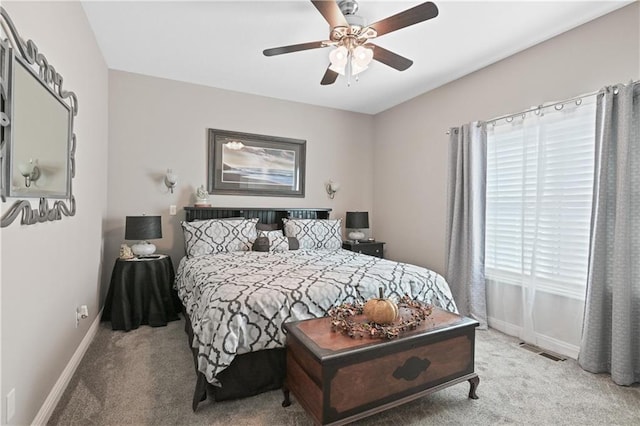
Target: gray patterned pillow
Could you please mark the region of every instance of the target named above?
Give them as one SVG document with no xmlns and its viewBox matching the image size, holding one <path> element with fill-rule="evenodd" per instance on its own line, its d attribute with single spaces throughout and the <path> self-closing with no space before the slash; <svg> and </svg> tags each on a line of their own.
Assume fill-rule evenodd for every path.
<svg viewBox="0 0 640 426">
<path fill-rule="evenodd" d="M 194 222 L 182 222 L 186 252 L 188 257 L 198 256 L 220 252 L 245 251 L 251 250 L 252 243 L 257 238 L 256 225 L 258 218 L 252 219 L 216 219 Z"/>
<path fill-rule="evenodd" d="M 273 231 L 258 231 L 258 237 L 264 237 L 268 238 L 269 242 L 269 251 L 274 252 L 281 252 L 289 250 L 289 242 L 288 238 L 284 236 L 283 232 L 279 230 L 275 230 Z"/>
<path fill-rule="evenodd" d="M 336 250 L 340 249 L 342 245 L 341 230 L 341 219 L 329 220 L 331 219 L 283 219 L 284 227 L 284 232 L 287 237 L 297 237 L 300 249 L 319 249 Z"/>
</svg>

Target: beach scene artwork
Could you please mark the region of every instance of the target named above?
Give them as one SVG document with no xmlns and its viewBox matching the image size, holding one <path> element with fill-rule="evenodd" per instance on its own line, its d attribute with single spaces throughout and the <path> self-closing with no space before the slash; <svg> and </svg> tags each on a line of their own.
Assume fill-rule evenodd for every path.
<svg viewBox="0 0 640 426">
<path fill-rule="evenodd" d="M 247 145 L 246 142 L 240 146 L 228 143 L 222 145 L 222 182 L 246 184 L 275 187 L 283 187 L 295 189 L 295 174 L 296 154 L 294 150 L 267 148 Z"/>
</svg>

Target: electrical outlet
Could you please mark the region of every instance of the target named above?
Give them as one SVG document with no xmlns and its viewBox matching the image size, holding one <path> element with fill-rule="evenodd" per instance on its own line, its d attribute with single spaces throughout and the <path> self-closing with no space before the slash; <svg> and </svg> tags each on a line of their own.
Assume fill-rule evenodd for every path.
<svg viewBox="0 0 640 426">
<path fill-rule="evenodd" d="M 87 305 L 80 305 L 76 310 L 76 328 L 78 328 L 80 320 L 88 318 L 88 309 Z"/>
<path fill-rule="evenodd" d="M 172 215 L 176 215 L 176 205 L 170 205 L 169 208 L 169 214 Z"/>
<path fill-rule="evenodd" d="M 7 394 L 6 399 L 6 421 L 7 423 L 11 420 L 15 413 L 15 388 L 14 388 Z"/>
</svg>

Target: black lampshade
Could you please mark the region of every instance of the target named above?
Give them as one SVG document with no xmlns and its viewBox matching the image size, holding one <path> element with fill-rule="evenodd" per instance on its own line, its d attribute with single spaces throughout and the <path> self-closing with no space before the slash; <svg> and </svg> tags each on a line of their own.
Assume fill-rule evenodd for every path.
<svg viewBox="0 0 640 426">
<path fill-rule="evenodd" d="M 369 228 L 368 212 L 346 212 L 346 223 L 345 227 L 349 229 L 365 229 Z"/>
<path fill-rule="evenodd" d="M 126 216 L 125 240 L 145 240 L 162 238 L 161 220 L 161 216 Z"/>
</svg>

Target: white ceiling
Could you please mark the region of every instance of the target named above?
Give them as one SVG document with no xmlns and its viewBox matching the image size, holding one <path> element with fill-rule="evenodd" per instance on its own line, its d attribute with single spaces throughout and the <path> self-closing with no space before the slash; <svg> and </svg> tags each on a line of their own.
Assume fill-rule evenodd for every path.
<svg viewBox="0 0 640 426">
<path fill-rule="evenodd" d="M 330 86 L 319 85 L 328 64 L 328 48 L 311 50 L 271 57 L 263 56 L 262 51 L 266 48 L 328 39 L 329 26 L 310 1 L 141 1 L 84 1 L 83 5 L 109 68 L 299 102 L 371 114 L 382 111 L 630 3 L 630 1 L 540 1 L 526 2 L 444 1 L 434 0 L 440 12 L 438 17 L 380 37 L 375 42 L 381 46 L 413 60 L 414 65 L 402 73 L 375 61 L 360 77 L 360 81 L 348 87 L 343 76 Z M 359 14 L 371 23 L 419 4 L 422 1 L 385 1 L 361 0 Z"/>
</svg>

